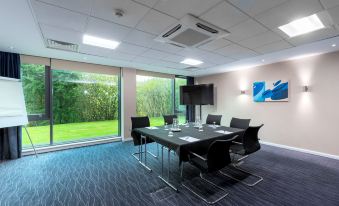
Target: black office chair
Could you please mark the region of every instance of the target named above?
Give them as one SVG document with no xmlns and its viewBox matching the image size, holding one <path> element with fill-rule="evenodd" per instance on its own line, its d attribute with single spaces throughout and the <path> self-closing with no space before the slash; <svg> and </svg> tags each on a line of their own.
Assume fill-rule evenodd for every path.
<svg viewBox="0 0 339 206">
<path fill-rule="evenodd" d="M 257 184 L 263 180 L 263 178 L 257 175 L 251 173 L 245 170 L 240 168 L 238 165 L 242 163 L 245 158 L 246 158 L 251 154 L 261 149 L 258 136 L 259 129 L 263 127 L 263 123 L 262 125 L 254 127 L 248 127 L 244 133 L 242 142 L 239 142 L 233 141 L 233 143 L 230 147 L 230 152 L 236 155 L 242 156 L 241 157 L 241 158 L 234 160 L 232 160 L 232 167 L 235 169 L 257 178 L 258 180 L 252 183 L 246 183 L 237 178 L 225 173 L 221 171 L 220 171 L 222 174 L 241 182 L 246 185 L 249 186 L 253 186 Z"/>
<path fill-rule="evenodd" d="M 251 119 L 241 119 L 233 117 L 231 120 L 230 127 L 243 129 L 247 129 L 249 126 Z"/>
<path fill-rule="evenodd" d="M 163 115 L 165 125 L 166 123 L 169 124 L 173 124 L 173 119 L 178 117 L 176 116 L 178 115 Z"/>
<path fill-rule="evenodd" d="M 228 192 L 224 189 L 205 178 L 204 179 L 203 173 L 210 173 L 214 172 L 219 171 L 231 163 L 231 159 L 230 155 L 229 150 L 231 143 L 236 137 L 236 136 L 231 139 L 227 140 L 217 140 L 212 143 L 209 147 L 205 155 L 200 155 L 193 152 L 189 152 L 189 162 L 200 170 L 200 178 L 206 182 L 223 191 L 225 194 L 213 201 L 209 201 L 205 198 L 200 195 L 187 185 L 183 181 L 182 185 L 194 194 L 204 201 L 209 204 L 213 204 L 219 201 L 228 195 Z"/>
<path fill-rule="evenodd" d="M 148 127 L 150 126 L 150 122 L 148 117 L 146 116 L 142 117 L 131 117 L 132 124 L 132 128 L 131 135 L 133 139 L 133 142 L 135 146 L 138 146 L 138 152 L 133 153 L 132 156 L 136 158 L 142 166 L 143 166 L 150 171 L 152 171 L 147 165 L 147 153 L 152 155 L 153 157 L 157 158 L 158 156 L 148 151 L 147 150 L 147 144 L 150 143 L 154 142 L 151 138 L 143 136 L 139 133 L 135 132 L 134 129 L 139 128 Z M 144 163 L 142 162 L 143 156 L 144 154 Z M 142 146 L 143 146 L 144 145 L 145 150 L 144 152 Z"/>
<path fill-rule="evenodd" d="M 243 119 L 232 117 L 230 124 L 230 127 L 242 129 L 246 130 L 249 126 L 251 119 Z M 243 134 L 241 135 L 239 135 L 236 141 L 238 142 L 242 142 Z"/>
<path fill-rule="evenodd" d="M 221 121 L 222 115 L 216 115 L 208 114 L 206 121 L 206 124 L 214 124 L 214 121 L 216 125 L 221 125 Z"/>
</svg>

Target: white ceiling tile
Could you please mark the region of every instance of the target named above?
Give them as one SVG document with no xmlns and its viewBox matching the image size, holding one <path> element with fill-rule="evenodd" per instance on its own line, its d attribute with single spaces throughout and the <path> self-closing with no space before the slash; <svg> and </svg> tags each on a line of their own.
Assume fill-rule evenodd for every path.
<svg viewBox="0 0 339 206">
<path fill-rule="evenodd" d="M 221 2 L 223 3 L 219 4 L 200 17 L 202 19 L 210 23 L 220 27 L 224 29 L 227 29 L 247 19 L 248 19 L 248 17 L 236 8 L 228 3 L 226 2 Z"/>
<path fill-rule="evenodd" d="M 265 25 L 270 28 L 276 28 L 280 26 L 288 23 L 299 18 L 300 18 L 314 14 L 322 10 L 323 10 L 322 6 L 319 1 L 320 0 L 290 0 L 256 16 L 255 17 L 256 19 Z"/>
<path fill-rule="evenodd" d="M 132 61 L 137 63 L 144 64 L 151 64 L 154 60 L 155 59 L 140 56 L 136 56 L 138 57 L 135 57 Z"/>
<path fill-rule="evenodd" d="M 278 35 L 273 32 L 269 31 L 264 33 L 263 33 L 250 38 L 239 42 L 238 43 L 243 46 L 249 48 L 253 49 L 256 48 L 260 47 L 267 44 L 272 43 L 283 39 Z"/>
<path fill-rule="evenodd" d="M 182 51 L 178 53 L 186 58 L 193 58 L 198 59 L 205 62 L 208 62 L 216 64 L 222 64 L 228 62 L 234 61 L 234 59 L 223 56 L 219 54 L 214 53 L 205 51 L 200 49 L 192 48 L 187 48 Z"/>
<path fill-rule="evenodd" d="M 39 23 L 43 23 L 49 25 L 65 28 L 70 29 L 77 31 L 84 31 L 86 25 L 87 19 L 88 18 L 84 15 L 64 9 L 44 3 L 35 1 L 32 1 L 32 6 L 34 11 L 36 15 L 36 17 Z"/>
<path fill-rule="evenodd" d="M 90 15 L 91 10 L 92 6 L 92 0 L 40 0 L 40 1 L 55 5 L 61 7 L 71 10 L 79 12 Z"/>
<path fill-rule="evenodd" d="M 169 55 L 168 53 L 163 52 L 151 49 L 150 49 L 146 51 L 141 54 L 140 56 L 152 58 L 158 59 L 162 59 Z"/>
<path fill-rule="evenodd" d="M 100 37 L 103 38 L 112 39 L 110 40 L 120 41 L 124 39 L 131 30 L 130 28 L 126 27 L 110 22 L 91 17 L 89 20 L 86 32 L 87 34 Z"/>
<path fill-rule="evenodd" d="M 154 41 L 154 42 L 151 46 L 152 49 L 158 50 L 170 53 L 177 53 L 183 50 L 183 48 L 181 47 L 176 46 L 169 44 L 156 41 Z"/>
<path fill-rule="evenodd" d="M 330 38 L 336 36 L 338 36 L 339 34 L 338 30 L 337 30 L 333 28 L 325 28 L 327 29 L 322 29 L 314 32 L 288 39 L 287 40 L 287 41 L 296 46 L 300 45 L 317 41 L 324 39 Z"/>
<path fill-rule="evenodd" d="M 274 7 L 282 3 L 288 1 L 286 0 L 228 0 L 231 2 L 237 7 L 239 8 L 243 11 L 252 16 L 254 16 L 258 14 Z"/>
<path fill-rule="evenodd" d="M 337 0 L 320 0 L 324 6 L 324 7 L 328 9 L 339 5 L 339 1 Z"/>
<path fill-rule="evenodd" d="M 257 22 L 252 19 L 249 19 L 247 20 L 228 29 L 228 30 L 230 33 L 226 38 L 232 41 L 237 42 L 251 37 L 256 35 L 260 33 L 266 32 L 267 30 L 266 28 Z"/>
<path fill-rule="evenodd" d="M 55 40 L 72 43 L 80 45 L 82 41 L 82 35 L 84 35 L 80 32 L 75 31 L 52 26 L 41 24 L 40 27 L 42 31 L 43 35 L 45 39 L 50 39 Z"/>
<path fill-rule="evenodd" d="M 283 40 L 280 41 L 265 45 L 261 47 L 256 48 L 255 51 L 256 51 L 263 54 L 268 53 L 269 53 L 285 49 L 290 48 L 293 46 L 287 42 Z"/>
<path fill-rule="evenodd" d="M 223 39 L 220 39 L 214 40 L 200 46 L 198 47 L 201 49 L 209 51 L 213 51 L 226 46 L 230 44 L 231 44 L 231 42 L 227 40 L 222 38 Z"/>
<path fill-rule="evenodd" d="M 139 55 L 143 53 L 149 49 L 144 47 L 143 47 L 130 44 L 126 43 L 121 43 L 117 49 L 116 50 L 117 52 L 121 52 L 133 55 Z"/>
<path fill-rule="evenodd" d="M 123 41 L 134 44 L 145 47 L 151 47 L 151 45 L 155 43 L 154 38 L 157 36 L 147 33 L 137 30 L 133 30 L 133 31 L 129 33 L 125 39 Z"/>
<path fill-rule="evenodd" d="M 119 24 L 131 27 L 135 27 L 136 25 L 142 18 L 142 17 L 151 9 L 138 3 L 134 2 L 130 0 L 95 0 L 94 2 L 93 0 L 93 5 L 92 16 L 98 17 L 107 20 L 112 21 Z M 121 17 L 116 16 L 115 13 L 115 9 L 120 9 L 124 11 L 124 15 Z"/>
<path fill-rule="evenodd" d="M 257 53 L 253 51 L 246 48 L 242 47 L 238 45 L 233 44 L 228 46 L 227 46 L 216 51 L 218 53 L 225 56 L 237 59 L 240 59 L 252 57 L 256 55 L 257 55 Z"/>
<path fill-rule="evenodd" d="M 147 32 L 152 33 L 156 35 L 158 35 L 162 32 L 168 27 L 175 23 L 177 20 L 174 18 L 154 10 L 150 10 L 144 17 L 141 21 L 137 26 L 137 29 Z"/>
<path fill-rule="evenodd" d="M 186 15 L 187 14 L 191 14 L 195 16 L 200 16 L 201 14 L 217 4 L 220 0 L 171 0 L 163 1 L 165 0 L 160 0 L 155 6 L 154 8 L 169 15 L 178 19 L 179 19 Z"/>
<path fill-rule="evenodd" d="M 99 47 L 92 46 L 88 45 L 81 44 L 79 47 L 79 52 L 83 54 L 91 55 L 95 56 L 108 57 L 111 52 L 113 52 L 112 50 Z"/>
<path fill-rule="evenodd" d="M 165 67 L 177 69 L 182 69 L 188 66 L 186 65 L 182 65 L 184 64 L 170 62 L 158 60 L 153 60 L 155 61 L 151 61 L 153 62 L 149 64 L 161 67 Z"/>
<path fill-rule="evenodd" d="M 208 68 L 216 66 L 218 64 L 209 63 L 205 62 L 202 64 L 198 66 L 201 68 Z"/>
<path fill-rule="evenodd" d="M 180 55 L 168 54 L 168 55 L 162 58 L 161 59 L 166 61 L 178 63 L 184 60 L 185 58 L 185 57 Z"/>
<path fill-rule="evenodd" d="M 235 61 L 235 59 L 228 57 L 226 57 L 222 55 L 216 54 L 212 54 L 212 53 L 209 55 L 205 57 L 208 58 L 208 62 L 209 62 L 213 63 L 217 65 L 229 63 Z"/>
<path fill-rule="evenodd" d="M 111 52 L 109 55 L 110 58 L 119 60 L 123 60 L 130 61 L 132 60 L 137 56 L 128 54 L 120 52 L 113 51 L 115 52 Z"/>
<path fill-rule="evenodd" d="M 331 8 L 328 10 L 328 12 L 333 20 L 334 23 L 338 25 L 339 25 L 339 6 Z M 338 1 L 339 3 L 339 0 Z"/>
<path fill-rule="evenodd" d="M 153 6 L 154 8 L 154 5 L 159 1 L 157 0 L 132 0 L 134 1 L 142 4 L 152 8 Z"/>
<path fill-rule="evenodd" d="M 176 54 L 184 56 L 187 58 L 196 58 L 200 56 L 201 56 L 201 52 L 202 52 L 204 51 L 197 48 L 184 48 L 184 49 Z"/>
</svg>

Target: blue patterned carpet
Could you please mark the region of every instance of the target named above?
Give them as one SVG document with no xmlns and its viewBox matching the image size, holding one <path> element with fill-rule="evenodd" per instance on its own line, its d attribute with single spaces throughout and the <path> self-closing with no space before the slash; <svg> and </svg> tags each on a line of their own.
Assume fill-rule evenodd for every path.
<svg viewBox="0 0 339 206">
<path fill-rule="evenodd" d="M 45 206 L 64 205 L 74 206 L 81 205 L 128 205 L 132 206 L 141 205 L 184 205 L 188 206 L 199 205 L 207 205 L 181 186 L 179 188 L 180 192 L 176 193 L 166 187 L 156 174 L 160 171 L 160 164 L 154 158 L 150 163 L 155 171 L 150 173 L 143 169 L 131 155 L 135 149 L 131 143 L 112 143 L 103 145 L 87 147 L 39 155 L 37 159 L 33 156 L 25 157 L 17 160 L 2 162 L 0 166 L 0 205 L 26 206 L 47 205 Z M 264 177 L 264 181 L 251 188 L 218 175 L 209 178 L 229 192 L 229 196 L 216 205 L 333 205 L 339 205 L 339 161 L 266 146 L 247 160 L 242 166 Z M 184 173 L 186 180 L 197 181 L 198 170 L 186 164 Z M 178 171 L 178 163 L 176 158 L 172 153 L 172 169 Z M 175 173 L 173 179 L 179 179 L 179 174 Z M 154 144 L 152 149 L 156 150 Z"/>
</svg>

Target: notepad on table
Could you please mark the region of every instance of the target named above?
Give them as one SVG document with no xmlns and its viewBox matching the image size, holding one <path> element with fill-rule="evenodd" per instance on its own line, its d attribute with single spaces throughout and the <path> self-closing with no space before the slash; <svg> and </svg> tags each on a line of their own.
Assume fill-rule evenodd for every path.
<svg viewBox="0 0 339 206">
<path fill-rule="evenodd" d="M 185 137 L 180 137 L 178 138 L 188 142 L 194 142 L 199 141 L 199 139 L 189 136 L 183 136 Z"/>
<path fill-rule="evenodd" d="M 229 131 L 223 130 L 219 130 L 215 131 L 215 132 L 223 134 L 230 134 L 234 133 Z"/>
<path fill-rule="evenodd" d="M 210 127 L 215 128 L 222 127 L 220 125 L 207 125 Z"/>
<path fill-rule="evenodd" d="M 150 126 L 152 127 L 146 127 L 146 128 L 151 130 L 160 129 L 158 127 L 154 127 Z"/>
</svg>

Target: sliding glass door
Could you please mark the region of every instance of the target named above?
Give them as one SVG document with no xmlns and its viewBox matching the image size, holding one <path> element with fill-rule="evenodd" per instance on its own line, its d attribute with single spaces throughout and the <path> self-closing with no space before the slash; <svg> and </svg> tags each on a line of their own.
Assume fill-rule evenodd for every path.
<svg viewBox="0 0 339 206">
<path fill-rule="evenodd" d="M 187 81 L 185 77 L 171 78 L 167 78 L 155 77 L 149 76 L 137 75 L 136 80 L 137 106 L 137 116 L 149 116 L 151 125 L 154 126 L 159 126 L 164 124 L 163 115 L 168 114 L 176 114 L 178 117 L 180 123 L 185 123 L 186 119 L 186 105 L 180 105 L 180 86 L 187 85 Z"/>
<path fill-rule="evenodd" d="M 174 110 L 176 115 L 178 116 L 179 122 L 180 123 L 185 123 L 186 121 L 186 105 L 180 105 L 180 87 L 186 85 L 187 85 L 187 79 L 184 77 L 179 77 L 175 78 L 175 101 L 175 106 Z"/>
<path fill-rule="evenodd" d="M 21 63 L 21 76 L 23 84 L 26 105 L 28 113 L 29 121 L 28 129 L 34 144 L 38 146 L 46 146 L 71 142 L 76 141 L 84 141 L 95 138 L 112 137 L 116 137 L 120 135 L 120 110 L 119 106 L 120 96 L 120 76 L 67 70 L 54 70 L 47 66 L 39 64 L 29 64 Z M 32 147 L 25 131 L 23 129 L 23 147 L 26 148 Z"/>
<path fill-rule="evenodd" d="M 49 67 L 39 64 L 21 64 L 21 76 L 26 105 L 29 121 L 27 127 L 33 141 L 37 145 L 43 145 L 50 144 L 50 132 L 49 109 L 49 90 L 47 77 L 49 71 Z M 23 147 L 31 146 L 31 145 L 26 132 L 23 129 L 22 133 L 23 135 L 22 139 L 22 143 Z"/>
<path fill-rule="evenodd" d="M 173 114 L 173 80 L 169 78 L 164 78 L 147 76 L 137 75 L 136 80 L 136 97 L 137 103 L 136 107 L 138 116 L 149 116 L 150 120 L 150 124 L 153 126 L 159 126 L 164 124 L 163 117 L 162 115 L 167 114 Z"/>
<path fill-rule="evenodd" d="M 56 143 L 92 138 L 110 136 L 117 136 L 119 132 L 119 80 L 118 76 L 70 71 L 57 70 L 53 70 L 52 74 L 53 78 L 53 140 Z"/>
</svg>

